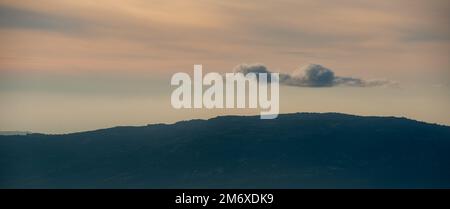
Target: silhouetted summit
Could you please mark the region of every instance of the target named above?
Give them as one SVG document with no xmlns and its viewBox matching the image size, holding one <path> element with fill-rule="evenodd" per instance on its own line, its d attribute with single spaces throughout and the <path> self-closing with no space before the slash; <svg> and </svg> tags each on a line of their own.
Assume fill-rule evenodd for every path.
<svg viewBox="0 0 450 209">
<path fill-rule="evenodd" d="M 258 116 L 227 116 L 204 120 L 195 120 L 179 122 L 171 125 L 159 124 L 137 127 L 121 127 L 62 135 L 31 134 L 24 136 L 0 136 L 0 188 L 450 188 L 450 127 L 430 124 L 402 118 L 386 117 L 365 117 L 332 113 L 318 114 L 314 113 L 283 114 L 273 120 L 260 120 Z"/>
</svg>

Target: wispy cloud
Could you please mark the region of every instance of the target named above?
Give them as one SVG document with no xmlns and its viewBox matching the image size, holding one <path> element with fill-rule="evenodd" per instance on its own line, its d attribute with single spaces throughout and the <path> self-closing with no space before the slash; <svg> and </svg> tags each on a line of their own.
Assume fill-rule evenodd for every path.
<svg viewBox="0 0 450 209">
<path fill-rule="evenodd" d="M 84 27 L 90 24 L 86 23 L 80 19 L 63 15 L 59 15 L 50 13 L 44 13 L 21 8 L 12 7 L 10 6 L 0 5 L 0 29 L 23 29 L 43 31 L 48 31 L 64 33 L 67 35 L 74 35 L 82 33 L 87 32 L 87 28 Z"/>
<path fill-rule="evenodd" d="M 394 74 L 392 68 L 399 74 L 420 72 L 426 75 L 429 71 L 444 72 L 449 64 L 443 61 L 448 55 L 449 32 L 448 15 L 449 2 L 445 0 L 406 0 L 363 2 L 356 0 L 333 2 L 322 0 L 313 0 L 253 1 L 224 1 L 220 0 L 200 1 L 185 0 L 163 1 L 141 1 L 137 0 L 121 1 L 90 1 L 86 0 L 70 1 L 46 0 L 35 1 L 31 0 L 1 0 L 0 5 L 0 55 L 1 69 L 31 69 L 59 71 L 87 71 L 92 69 L 139 70 L 149 70 L 160 73 L 180 70 L 200 62 L 209 68 L 226 69 L 233 63 L 252 62 L 263 59 L 265 63 L 281 66 L 286 69 L 299 62 L 323 63 L 366 76 L 368 72 L 375 76 L 390 76 Z M 379 69 L 377 63 L 384 63 L 385 68 Z M 347 78 L 340 82 L 350 83 Z"/>
</svg>

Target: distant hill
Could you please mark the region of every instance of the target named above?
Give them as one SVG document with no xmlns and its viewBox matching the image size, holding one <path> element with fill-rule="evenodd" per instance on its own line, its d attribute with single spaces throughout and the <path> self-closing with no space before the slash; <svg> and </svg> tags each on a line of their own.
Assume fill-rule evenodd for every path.
<svg viewBox="0 0 450 209">
<path fill-rule="evenodd" d="M 62 135 L 29 134 L 24 136 L 0 136 L 0 188 L 450 188 L 450 127 L 424 123 L 403 118 L 385 117 L 365 117 L 333 113 L 300 113 L 280 115 L 276 120 L 260 120 L 258 116 L 227 116 L 204 120 L 195 120 L 179 122 L 171 125 L 159 124 L 137 127 L 121 127 Z"/>
<path fill-rule="evenodd" d="M 31 134 L 31 132 L 19 131 L 0 131 L 0 136 L 4 136 L 17 135 L 24 135 Z"/>
</svg>

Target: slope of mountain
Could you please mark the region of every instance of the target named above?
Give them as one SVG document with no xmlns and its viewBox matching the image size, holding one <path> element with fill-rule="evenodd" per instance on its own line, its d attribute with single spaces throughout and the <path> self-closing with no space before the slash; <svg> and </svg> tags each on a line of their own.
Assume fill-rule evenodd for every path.
<svg viewBox="0 0 450 209">
<path fill-rule="evenodd" d="M 260 120 L 258 116 L 227 116 L 204 120 L 195 120 L 179 122 L 171 125 L 159 124 L 137 127 L 121 127 L 62 135 L 31 134 L 24 136 L 0 136 L 0 188 L 450 188 L 450 127 L 430 124 L 402 118 L 386 117 L 365 117 L 332 113 L 300 113 L 280 115 L 276 120 Z"/>
</svg>

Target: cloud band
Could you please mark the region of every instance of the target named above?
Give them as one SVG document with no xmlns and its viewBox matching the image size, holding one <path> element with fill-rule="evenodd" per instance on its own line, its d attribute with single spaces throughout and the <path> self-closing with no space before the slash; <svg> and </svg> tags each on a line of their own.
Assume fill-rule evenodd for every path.
<svg viewBox="0 0 450 209">
<path fill-rule="evenodd" d="M 332 70 L 317 64 L 310 64 L 305 66 L 299 70 L 294 72 L 290 74 L 280 73 L 280 84 L 291 86 L 304 87 L 329 87 L 340 86 L 363 87 L 388 86 L 396 85 L 396 83 L 388 80 L 366 80 L 358 78 L 337 76 L 335 74 Z M 242 64 L 235 67 L 234 72 L 239 73 L 243 73 L 244 75 L 248 73 L 253 73 L 257 74 L 262 73 L 271 73 L 264 64 Z"/>
</svg>

